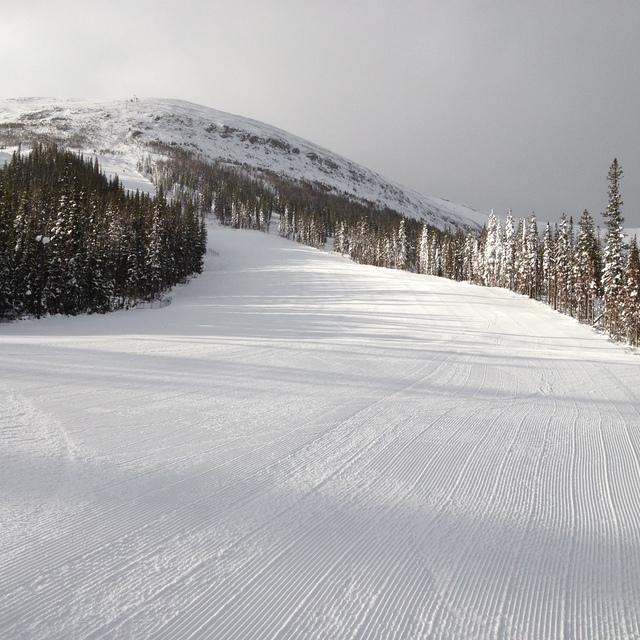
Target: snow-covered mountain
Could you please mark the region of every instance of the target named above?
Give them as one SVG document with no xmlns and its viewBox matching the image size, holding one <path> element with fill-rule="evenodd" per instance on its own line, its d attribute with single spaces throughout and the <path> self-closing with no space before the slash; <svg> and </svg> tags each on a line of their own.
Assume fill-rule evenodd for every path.
<svg viewBox="0 0 640 640">
<path fill-rule="evenodd" d="M 486 220 L 486 214 L 446 200 L 426 196 L 386 179 L 378 174 L 310 142 L 266 124 L 184 101 L 161 99 L 142 99 L 133 101 L 71 100 L 44 98 L 20 98 L 0 101 L 0 142 L 6 145 L 41 138 L 54 139 L 75 150 L 98 155 L 107 171 L 135 181 L 138 162 L 150 155 L 152 161 L 161 157 L 161 148 L 165 145 L 178 146 L 210 161 L 222 161 L 234 166 L 245 166 L 297 181 L 321 184 L 331 192 L 389 208 L 442 229 L 480 228 Z"/>
</svg>

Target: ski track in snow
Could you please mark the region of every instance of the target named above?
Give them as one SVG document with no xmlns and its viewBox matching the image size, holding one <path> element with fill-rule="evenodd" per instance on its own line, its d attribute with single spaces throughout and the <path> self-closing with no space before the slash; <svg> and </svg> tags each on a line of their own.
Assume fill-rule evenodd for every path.
<svg viewBox="0 0 640 640">
<path fill-rule="evenodd" d="M 269 235 L 211 227 L 205 273 L 175 291 L 169 308 L 0 324 L 0 638 L 490 638 L 640 638 L 640 361 L 626 349 L 535 302 L 504 291 L 364 266 Z"/>
</svg>

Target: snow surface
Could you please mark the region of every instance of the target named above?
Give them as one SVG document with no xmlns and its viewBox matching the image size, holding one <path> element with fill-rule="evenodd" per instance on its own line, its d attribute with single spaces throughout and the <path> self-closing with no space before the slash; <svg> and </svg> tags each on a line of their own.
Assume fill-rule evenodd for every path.
<svg viewBox="0 0 640 640">
<path fill-rule="evenodd" d="M 425 221 L 439 228 L 452 230 L 469 227 L 481 229 L 488 215 L 466 206 L 426 196 L 400 185 L 319 146 L 269 125 L 188 102 L 155 98 L 135 101 L 79 100 L 65 100 L 49 98 L 0 99 L 0 126 L 28 140 L 42 136 L 55 136 L 70 147 L 86 154 L 91 152 L 105 156 L 120 158 L 132 168 L 149 155 L 154 161 L 163 156 L 151 146 L 156 143 L 180 147 L 210 161 L 218 160 L 234 166 L 248 167 L 311 183 L 320 183 L 335 193 L 346 194 L 355 199 L 389 207 L 410 217 Z"/>
<path fill-rule="evenodd" d="M 502 290 L 372 267 L 260 233 L 211 227 L 205 273 L 173 292 L 173 304 L 165 309 L 124 311 L 106 315 L 58 317 L 0 325 L 0 638 L 451 638 L 638 638 L 640 631 L 640 360 L 626 349 L 538 303 Z"/>
</svg>

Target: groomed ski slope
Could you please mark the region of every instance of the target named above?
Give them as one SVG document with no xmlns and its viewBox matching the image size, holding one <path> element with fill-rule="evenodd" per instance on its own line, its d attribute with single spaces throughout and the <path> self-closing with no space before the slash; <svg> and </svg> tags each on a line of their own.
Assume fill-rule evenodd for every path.
<svg viewBox="0 0 640 640">
<path fill-rule="evenodd" d="M 347 259 L 260 233 L 211 227 L 205 273 L 173 293 L 173 304 L 163 309 L 132 310 L 103 316 L 57 317 L 0 326 L 0 638 L 267 638 L 632 639 L 640 636 L 640 358 L 536 302 L 499 290 L 354 264 Z"/>
</svg>

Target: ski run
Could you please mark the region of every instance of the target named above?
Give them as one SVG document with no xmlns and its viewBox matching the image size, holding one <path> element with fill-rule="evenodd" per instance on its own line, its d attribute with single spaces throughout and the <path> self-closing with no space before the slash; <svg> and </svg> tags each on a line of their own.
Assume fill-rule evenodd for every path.
<svg viewBox="0 0 640 640">
<path fill-rule="evenodd" d="M 640 637 L 640 361 L 635 353 L 539 303 L 503 290 L 356 264 L 343 257 L 256 232 L 211 226 L 204 274 L 172 292 L 172 305 L 159 309 L 136 309 L 109 314 L 27 320 L 0 327 L 0 638 L 88 638 L 545 639 L 636 639 Z"/>
</svg>

